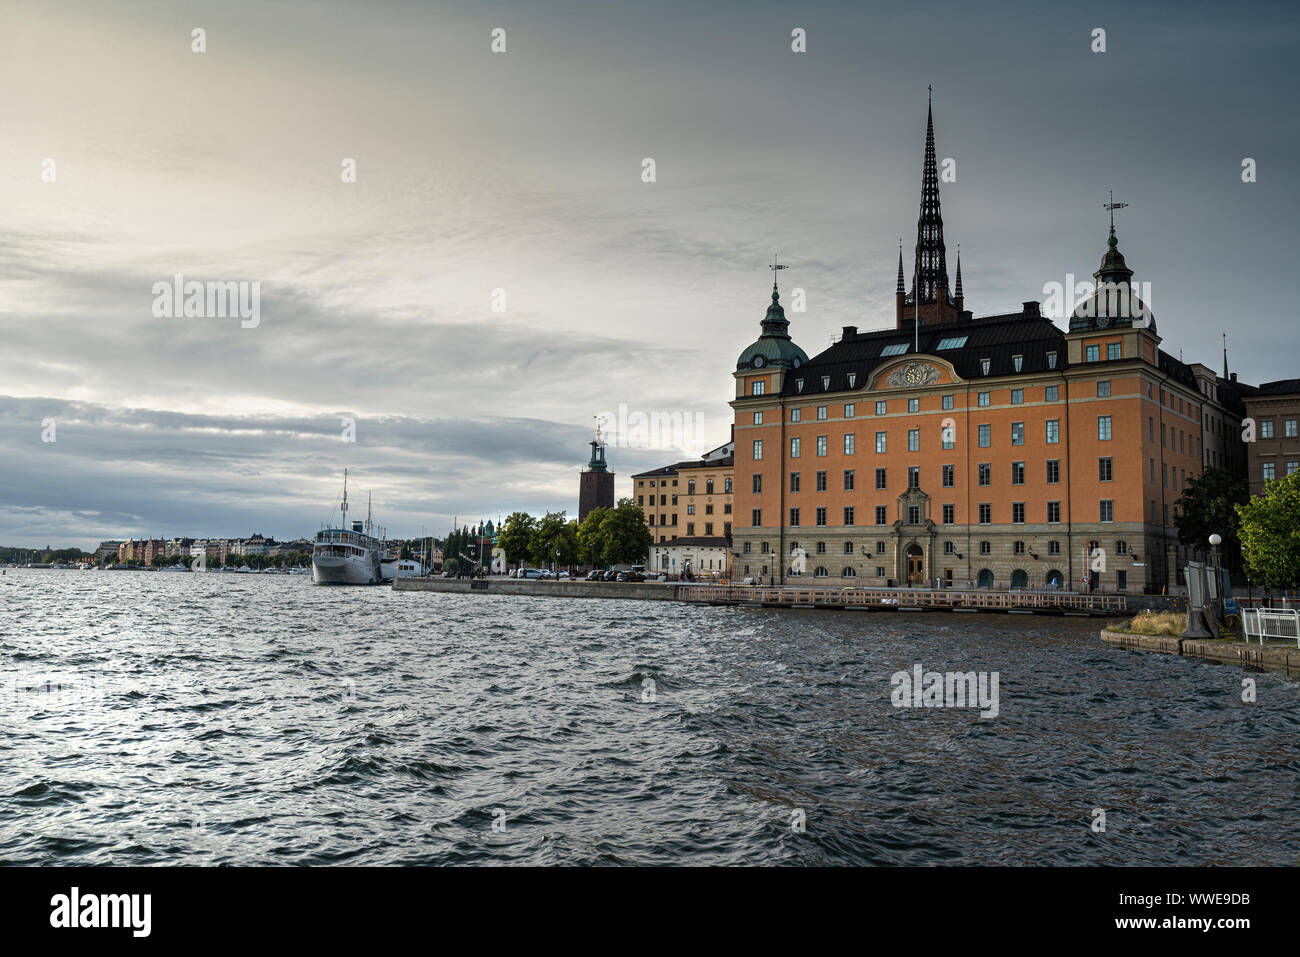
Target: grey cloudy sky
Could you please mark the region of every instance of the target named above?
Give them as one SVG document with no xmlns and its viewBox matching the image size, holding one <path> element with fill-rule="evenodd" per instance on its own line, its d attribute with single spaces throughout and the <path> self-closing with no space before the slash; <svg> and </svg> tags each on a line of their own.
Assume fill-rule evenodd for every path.
<svg viewBox="0 0 1300 957">
<path fill-rule="evenodd" d="M 960 241 L 967 304 L 977 315 L 1013 310 L 1068 274 L 1089 277 L 1104 250 L 1106 190 L 1132 205 L 1119 215 L 1120 248 L 1145 282 L 1167 351 L 1219 367 L 1220 331 L 1228 331 L 1233 369 L 1251 383 L 1295 376 L 1298 336 L 1291 295 L 1297 212 L 1297 12 L 1284 4 L 1104 4 L 620 3 L 6 2 L 0 19 L 0 544 L 93 544 L 102 538 L 149 535 L 310 535 L 330 514 L 345 465 L 391 532 L 409 535 L 514 510 L 576 509 L 577 481 L 595 413 L 619 408 L 703 415 L 703 434 L 673 437 L 681 448 L 609 449 L 623 495 L 630 475 L 726 441 L 734 357 L 758 334 L 775 250 L 790 266 L 782 285 L 807 290 L 807 312 L 791 315 L 794 338 L 813 355 L 844 325 L 892 326 L 897 242 L 914 243 L 927 84 L 933 84 L 938 156 L 956 159 L 957 181 L 941 185 L 950 267 Z M 260 281 L 261 321 L 155 318 L 151 287 L 179 272 L 188 279 Z M 356 419 L 356 443 L 340 441 L 340 416 Z M 1241 182 L 1242 158 L 1258 161 L 1258 183 Z M 807 53 L 790 51 L 793 28 L 807 30 Z M 206 30 L 207 53 L 191 53 L 192 29 Z M 494 27 L 506 29 L 506 53 L 489 50 Z M 642 158 L 655 159 L 657 182 L 641 182 Z M 1107 30 L 1107 52 L 1091 52 L 1096 27 Z M 357 182 L 339 176 L 346 157 L 357 160 Z M 492 312 L 492 290 L 505 290 L 505 313 Z M 46 418 L 56 420 L 56 442 L 41 442 Z"/>
</svg>

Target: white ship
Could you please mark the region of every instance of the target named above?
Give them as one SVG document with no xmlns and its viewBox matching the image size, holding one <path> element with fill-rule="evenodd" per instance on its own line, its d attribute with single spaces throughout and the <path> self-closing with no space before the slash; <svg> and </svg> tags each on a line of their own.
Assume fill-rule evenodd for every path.
<svg viewBox="0 0 1300 957">
<path fill-rule="evenodd" d="M 374 535 L 373 522 L 369 516 L 365 522 L 353 521 L 350 526 L 347 519 L 347 472 L 345 469 L 343 498 L 340 507 L 342 519 L 338 528 L 326 528 L 317 533 L 313 547 L 312 562 L 313 584 L 361 585 L 377 584 L 392 578 L 395 572 L 391 572 L 386 576 L 384 567 L 389 561 L 389 550 L 385 542 Z"/>
</svg>

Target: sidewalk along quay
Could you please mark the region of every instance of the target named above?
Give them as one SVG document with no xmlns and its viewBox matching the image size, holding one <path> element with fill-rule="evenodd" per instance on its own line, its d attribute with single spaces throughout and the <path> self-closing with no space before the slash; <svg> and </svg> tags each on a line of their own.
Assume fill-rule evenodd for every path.
<svg viewBox="0 0 1300 957">
<path fill-rule="evenodd" d="M 394 590 L 470 594 L 678 601 L 701 605 L 867 611 L 1001 613 L 1116 617 L 1145 607 L 1168 608 L 1169 599 L 1161 597 L 1018 590 L 1010 591 L 947 589 L 931 590 L 903 588 L 857 589 L 657 583 L 526 580 L 493 577 L 477 579 L 399 578 L 393 584 Z"/>
</svg>

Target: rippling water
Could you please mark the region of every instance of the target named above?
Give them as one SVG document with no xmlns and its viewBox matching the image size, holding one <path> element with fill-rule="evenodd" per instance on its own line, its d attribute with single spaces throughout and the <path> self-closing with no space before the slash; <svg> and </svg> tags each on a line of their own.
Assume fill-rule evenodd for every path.
<svg viewBox="0 0 1300 957">
<path fill-rule="evenodd" d="M 0 665 L 4 679 L 0 729 L 0 864 L 1192 864 L 1297 863 L 1300 685 L 1282 676 L 1103 646 L 1096 621 L 1015 616 L 791 611 L 686 607 L 672 603 L 444 595 L 313 587 L 305 577 L 9 570 L 0 580 Z M 1000 714 L 990 721 L 972 710 L 894 709 L 889 676 L 918 662 L 928 670 L 1000 672 Z M 1256 679 L 1258 703 L 1241 703 L 1242 676 Z M 1091 831 L 1094 807 L 1106 810 L 1106 833 Z M 807 831 L 791 826 L 802 809 Z"/>
</svg>

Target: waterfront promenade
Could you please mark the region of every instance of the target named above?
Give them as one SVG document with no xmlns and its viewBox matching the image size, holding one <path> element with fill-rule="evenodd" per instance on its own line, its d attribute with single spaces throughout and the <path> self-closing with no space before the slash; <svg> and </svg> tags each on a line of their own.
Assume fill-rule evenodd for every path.
<svg viewBox="0 0 1300 957">
<path fill-rule="evenodd" d="M 704 605 L 835 610 L 916 612 L 964 612 L 1120 616 L 1162 600 L 1141 596 L 1031 591 L 997 591 L 985 589 L 847 589 L 794 586 L 744 586 L 646 582 L 648 583 L 524 580 L 505 578 L 469 579 L 405 578 L 396 580 L 393 590 L 577 598 L 594 598 L 675 601 Z"/>
</svg>

